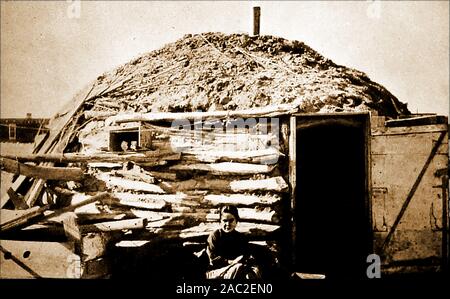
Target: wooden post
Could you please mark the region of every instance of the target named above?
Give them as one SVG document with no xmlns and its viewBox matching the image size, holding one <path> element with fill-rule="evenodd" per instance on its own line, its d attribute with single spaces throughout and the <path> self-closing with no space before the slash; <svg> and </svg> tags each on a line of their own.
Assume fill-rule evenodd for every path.
<svg viewBox="0 0 450 299">
<path fill-rule="evenodd" d="M 291 249 L 292 251 L 292 261 L 291 265 L 296 265 L 296 218 L 295 214 L 296 202 L 296 117 L 291 115 L 290 120 L 289 149 L 289 180 L 291 187 L 291 213 L 292 233 L 291 237 L 292 245 Z"/>
<path fill-rule="evenodd" d="M 260 7 L 253 7 L 253 35 L 258 36 L 260 33 Z"/>
</svg>

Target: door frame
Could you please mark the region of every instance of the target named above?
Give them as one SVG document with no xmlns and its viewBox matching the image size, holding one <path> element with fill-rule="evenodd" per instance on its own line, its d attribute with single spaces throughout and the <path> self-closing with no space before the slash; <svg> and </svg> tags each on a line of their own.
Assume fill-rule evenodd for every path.
<svg viewBox="0 0 450 299">
<path fill-rule="evenodd" d="M 351 112 L 349 113 L 316 113 L 312 114 L 306 113 L 298 113 L 291 115 L 289 122 L 289 167 L 290 201 L 291 239 L 291 263 L 292 267 L 296 267 L 297 258 L 296 255 L 297 250 L 296 241 L 297 224 L 295 212 L 296 204 L 297 176 L 296 166 L 297 160 L 296 154 L 297 148 L 297 129 L 326 125 L 355 125 L 362 126 L 364 131 L 365 157 L 365 194 L 364 198 L 368 220 L 369 229 L 367 238 L 368 242 L 368 250 L 374 252 L 372 212 L 372 192 L 371 188 L 372 184 L 371 171 L 371 133 L 370 112 Z M 291 269 L 294 271 L 297 269 Z"/>
</svg>

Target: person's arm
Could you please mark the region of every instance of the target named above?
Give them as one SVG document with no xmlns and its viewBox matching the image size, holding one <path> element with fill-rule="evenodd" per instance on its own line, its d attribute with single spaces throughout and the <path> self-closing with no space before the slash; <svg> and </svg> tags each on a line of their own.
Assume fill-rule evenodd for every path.
<svg viewBox="0 0 450 299">
<path fill-rule="evenodd" d="M 208 237 L 207 242 L 207 249 L 206 249 L 210 262 L 211 265 L 215 267 L 220 267 L 225 266 L 229 264 L 229 261 L 223 257 L 218 254 L 217 241 L 218 236 L 216 232 L 214 232 Z"/>
</svg>

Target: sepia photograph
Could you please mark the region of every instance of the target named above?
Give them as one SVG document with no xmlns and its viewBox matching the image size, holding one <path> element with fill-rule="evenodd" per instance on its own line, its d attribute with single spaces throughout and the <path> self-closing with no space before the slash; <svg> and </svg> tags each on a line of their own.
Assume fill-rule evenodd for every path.
<svg viewBox="0 0 450 299">
<path fill-rule="evenodd" d="M 0 278 L 3 286 L 16 280 L 51 279 L 66 281 L 93 280 L 110 281 L 140 279 L 157 288 L 159 281 L 165 281 L 167 295 L 268 295 L 282 292 L 284 283 L 294 287 L 311 283 L 375 283 L 443 281 L 449 270 L 449 23 L 449 1 L 91 1 L 69 0 L 65 1 L 1 1 L 0 205 Z"/>
</svg>

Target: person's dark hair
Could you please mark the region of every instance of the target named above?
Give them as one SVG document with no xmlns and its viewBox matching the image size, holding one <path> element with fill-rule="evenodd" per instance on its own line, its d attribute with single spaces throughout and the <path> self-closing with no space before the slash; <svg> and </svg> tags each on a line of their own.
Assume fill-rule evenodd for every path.
<svg viewBox="0 0 450 299">
<path fill-rule="evenodd" d="M 237 207 L 236 206 L 228 205 L 224 205 L 220 210 L 220 219 L 222 219 L 222 215 L 223 213 L 227 213 L 231 214 L 235 217 L 238 222 L 240 219 Z"/>
</svg>

